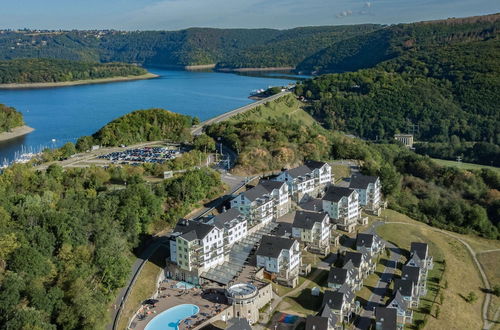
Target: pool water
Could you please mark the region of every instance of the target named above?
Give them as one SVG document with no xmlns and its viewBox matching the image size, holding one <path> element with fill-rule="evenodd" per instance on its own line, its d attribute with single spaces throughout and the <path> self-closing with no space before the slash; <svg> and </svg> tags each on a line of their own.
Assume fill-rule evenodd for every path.
<svg viewBox="0 0 500 330">
<path fill-rule="evenodd" d="M 193 285 L 193 284 L 181 281 L 176 284 L 176 288 L 183 289 L 191 289 L 195 287 L 195 285 Z"/>
<path fill-rule="evenodd" d="M 199 313 L 199 307 L 195 305 L 191 304 L 183 304 L 171 308 L 161 313 L 152 319 L 147 325 L 145 329 L 148 330 L 164 330 L 173 329 L 177 330 L 180 322 L 185 319 L 191 316 Z"/>
</svg>

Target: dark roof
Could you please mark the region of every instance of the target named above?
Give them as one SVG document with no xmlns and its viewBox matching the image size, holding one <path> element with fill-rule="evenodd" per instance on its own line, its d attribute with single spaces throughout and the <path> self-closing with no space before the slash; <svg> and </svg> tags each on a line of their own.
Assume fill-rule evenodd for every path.
<svg viewBox="0 0 500 330">
<path fill-rule="evenodd" d="M 399 291 L 396 291 L 396 293 L 394 297 L 388 306 L 389 308 L 393 308 L 391 306 L 393 302 L 397 304 L 398 306 L 404 310 L 407 310 L 407 304 L 406 302 Z"/>
<path fill-rule="evenodd" d="M 276 224 L 278 225 L 273 231 L 273 235 L 276 236 L 282 236 L 291 237 L 292 231 L 292 223 L 280 222 Z"/>
<path fill-rule="evenodd" d="M 214 217 L 212 220 L 215 226 L 222 229 L 226 223 L 228 223 L 236 219 L 242 215 L 237 208 L 232 208 Z"/>
<path fill-rule="evenodd" d="M 332 283 L 341 285 L 345 283 L 347 279 L 348 273 L 348 269 L 333 267 L 331 268 L 330 269 L 328 279 L 328 283 Z"/>
<path fill-rule="evenodd" d="M 409 297 L 411 297 L 413 293 L 413 282 L 410 280 L 399 279 L 395 279 L 394 282 L 394 292 L 396 291 L 400 291 L 401 295 Z"/>
<path fill-rule="evenodd" d="M 328 306 L 330 308 L 334 310 L 340 310 L 342 307 L 344 300 L 344 293 L 337 291 L 326 290 L 324 293 L 322 305 L 324 306 Z"/>
<path fill-rule="evenodd" d="M 314 211 L 318 212 L 323 210 L 323 204 L 321 199 L 315 198 L 310 198 L 308 201 L 300 204 L 300 207 L 305 210 Z"/>
<path fill-rule="evenodd" d="M 375 313 L 376 325 L 380 324 L 380 328 L 382 330 L 396 330 L 397 328 L 397 313 L 396 309 L 392 308 L 380 307 L 375 307 Z M 377 330 L 379 327 L 376 326 Z"/>
<path fill-rule="evenodd" d="M 353 291 L 350 286 L 345 283 L 337 290 L 337 291 L 344 294 L 345 299 L 346 301 L 351 303 L 354 301 L 355 297 L 355 295 Z"/>
<path fill-rule="evenodd" d="M 327 317 L 317 316 L 308 315 L 306 319 L 306 324 L 305 329 L 308 330 L 323 330 L 328 329 L 328 321 L 329 321 Z"/>
<path fill-rule="evenodd" d="M 401 279 L 408 280 L 413 282 L 416 284 L 418 283 L 420 271 L 420 268 L 418 267 L 406 265 L 405 264 L 402 268 L 402 270 Z"/>
<path fill-rule="evenodd" d="M 332 310 L 328 305 L 324 305 L 320 315 L 322 317 L 328 318 L 330 324 L 332 324 L 336 325 L 339 321 L 338 315 L 333 311 Z"/>
<path fill-rule="evenodd" d="M 351 195 L 353 193 L 353 189 L 343 187 L 331 186 L 330 186 L 327 191 L 325 195 L 323 196 L 322 200 L 325 200 L 335 202 L 339 202 L 343 197 L 347 197 Z"/>
<path fill-rule="evenodd" d="M 313 169 L 319 169 L 323 167 L 323 166 L 327 164 L 324 162 L 312 160 L 306 160 L 304 163 L 308 168 Z"/>
<path fill-rule="evenodd" d="M 315 223 L 319 222 L 321 223 L 328 216 L 326 213 L 322 212 L 300 211 L 297 211 L 295 214 L 293 223 L 293 227 L 305 229 L 312 229 Z"/>
<path fill-rule="evenodd" d="M 428 245 L 427 243 L 419 242 L 412 242 L 411 245 L 410 252 L 413 252 L 417 254 L 420 259 L 426 259 L 427 257 L 428 249 Z"/>
<path fill-rule="evenodd" d="M 353 265 L 357 268 L 359 268 L 361 264 L 362 258 L 362 253 L 350 251 L 347 251 L 344 257 L 344 266 L 350 260 L 352 261 Z"/>
<path fill-rule="evenodd" d="M 259 198 L 261 198 L 266 195 L 269 194 L 269 191 L 263 186 L 259 184 L 258 185 L 242 193 L 246 198 L 252 202 Z"/>
<path fill-rule="evenodd" d="M 243 318 L 232 318 L 232 319 L 228 321 L 229 326 L 225 329 L 228 330 L 252 330 L 252 328 L 249 323 L 247 319 Z"/>
<path fill-rule="evenodd" d="M 349 187 L 351 188 L 358 189 L 366 189 L 370 183 L 375 183 L 379 177 L 375 176 L 368 176 L 360 174 L 353 174 L 350 179 L 350 183 Z"/>
<path fill-rule="evenodd" d="M 273 258 L 277 258 L 280 254 L 283 249 L 289 250 L 293 245 L 296 241 L 293 239 L 284 238 L 280 237 L 264 235 L 261 240 L 259 246 L 255 255 L 259 255 Z"/>
<path fill-rule="evenodd" d="M 301 166 L 291 169 L 287 170 L 288 173 L 292 178 L 303 177 L 311 173 L 312 172 L 310 168 L 309 167 L 305 165 L 301 165 Z"/>
<path fill-rule="evenodd" d="M 286 184 L 284 182 L 267 180 L 263 180 L 259 182 L 259 186 L 260 185 L 263 187 L 270 193 L 275 189 L 281 189 L 282 186 Z"/>
<path fill-rule="evenodd" d="M 362 233 L 358 233 L 357 235 L 356 242 L 356 246 L 358 247 L 363 246 L 369 248 L 367 247 L 372 247 L 373 244 L 375 240 L 374 235 L 370 234 Z"/>
<path fill-rule="evenodd" d="M 177 224 L 174 230 L 174 234 L 175 232 L 181 233 L 180 237 L 181 237 L 189 241 L 200 239 L 200 240 L 207 236 L 209 232 L 213 230 L 214 226 L 203 223 L 202 222 L 186 220 L 180 220 Z"/>
</svg>

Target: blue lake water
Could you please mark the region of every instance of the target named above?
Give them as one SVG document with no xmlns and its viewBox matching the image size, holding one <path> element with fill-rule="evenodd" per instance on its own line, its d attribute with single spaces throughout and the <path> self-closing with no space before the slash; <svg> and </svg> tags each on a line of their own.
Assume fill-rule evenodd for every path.
<svg viewBox="0 0 500 330">
<path fill-rule="evenodd" d="M 211 72 L 197 72 L 149 69 L 161 77 L 155 79 L 113 83 L 44 89 L 0 90 L 0 103 L 14 107 L 23 114 L 27 125 L 33 127 L 35 131 L 26 136 L 5 142 L 0 142 L 0 165 L 5 159 L 9 161 L 13 159 L 16 152 L 29 151 L 36 151 L 44 147 L 58 147 L 69 141 L 74 143 L 78 137 L 91 134 L 113 119 L 135 110 L 155 107 L 167 109 L 178 113 L 196 116 L 204 120 L 252 102 L 248 97 L 251 91 L 271 86 L 286 85 L 296 79 L 283 77 L 278 78 Z"/>
</svg>

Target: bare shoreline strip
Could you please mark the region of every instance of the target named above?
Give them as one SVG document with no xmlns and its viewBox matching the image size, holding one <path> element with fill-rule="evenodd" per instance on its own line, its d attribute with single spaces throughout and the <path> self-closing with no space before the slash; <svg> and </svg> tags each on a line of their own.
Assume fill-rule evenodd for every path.
<svg viewBox="0 0 500 330">
<path fill-rule="evenodd" d="M 81 85 L 106 83 L 128 81 L 149 79 L 158 77 L 158 75 L 150 73 L 138 76 L 126 76 L 95 79 L 60 82 L 36 83 L 26 83 L 0 84 L 0 89 L 31 89 L 46 88 L 65 87 Z"/>
<path fill-rule="evenodd" d="M 262 68 L 256 67 L 252 67 L 248 68 L 223 68 L 217 69 L 217 71 L 224 72 L 251 72 L 270 71 L 288 71 L 293 70 L 296 68 L 294 67 L 260 67 Z"/>
<path fill-rule="evenodd" d="M 19 137 L 26 135 L 34 131 L 34 128 L 24 125 L 25 126 L 21 126 L 13 128 L 12 131 L 8 132 L 4 132 L 0 133 L 0 142 L 5 141 Z"/>
</svg>

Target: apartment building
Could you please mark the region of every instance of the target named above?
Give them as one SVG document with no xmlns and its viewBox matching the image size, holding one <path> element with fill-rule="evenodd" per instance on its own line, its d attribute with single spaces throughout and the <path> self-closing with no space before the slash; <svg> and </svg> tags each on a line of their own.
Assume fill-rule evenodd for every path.
<svg viewBox="0 0 500 330">
<path fill-rule="evenodd" d="M 196 221 L 184 220 L 179 221 L 170 237 L 170 257 L 167 261 L 166 273 L 168 277 L 196 284 L 199 284 L 199 275 L 207 270 L 224 262 L 224 230 L 212 225 Z"/>
<path fill-rule="evenodd" d="M 327 190 L 325 195 L 322 198 L 322 208 L 327 213 L 337 226 L 340 229 L 351 233 L 355 228 L 358 222 L 359 216 L 359 207 L 358 194 L 356 190 L 344 187 L 330 186 Z"/>
<path fill-rule="evenodd" d="M 240 212 L 239 209 L 230 209 L 218 215 L 208 221 L 207 223 L 215 226 L 223 231 L 225 249 L 228 250 L 233 244 L 242 239 L 247 235 L 248 228 L 248 224 L 247 217 Z"/>
<path fill-rule="evenodd" d="M 330 219 L 327 213 L 322 212 L 298 211 L 295 214 L 292 226 L 292 237 L 304 244 L 308 251 L 325 255 L 330 252 L 330 239 L 331 235 L 330 224 Z"/>
<path fill-rule="evenodd" d="M 351 176 L 349 188 L 354 189 L 358 192 L 359 196 L 359 202 L 360 206 L 367 210 L 375 213 L 378 215 L 380 214 L 381 196 L 381 183 L 379 177 L 373 176 L 368 176 L 360 174 L 355 174 Z"/>
<path fill-rule="evenodd" d="M 269 274 L 269 278 L 288 286 L 294 287 L 298 284 L 298 279 L 301 262 L 301 252 L 299 242 L 294 239 L 264 235 L 256 252 L 256 263 L 258 267 L 264 267 L 265 271 Z"/>
</svg>

